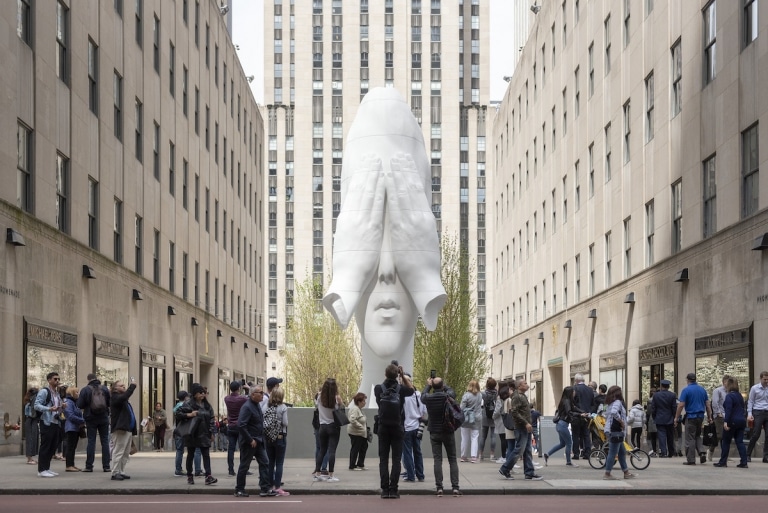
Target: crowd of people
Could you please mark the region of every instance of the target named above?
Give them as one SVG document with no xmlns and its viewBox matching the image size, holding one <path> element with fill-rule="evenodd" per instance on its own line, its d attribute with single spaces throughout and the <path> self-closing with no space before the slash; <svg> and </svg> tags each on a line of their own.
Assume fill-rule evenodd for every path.
<svg viewBox="0 0 768 513">
<path fill-rule="evenodd" d="M 351 441 L 348 470 L 366 470 L 366 453 L 374 435 L 378 436 L 379 475 L 382 499 L 400 498 L 399 483 L 426 480 L 421 444 L 425 431 L 431 444 L 436 496 L 444 496 L 443 458 L 448 460 L 451 495 L 461 496 L 458 462 L 482 462 L 487 441 L 491 461 L 501 464 L 498 473 L 506 480 L 512 480 L 521 463 L 525 480 L 542 480 L 534 455 L 543 456 L 545 467 L 556 453 L 564 449 L 565 467 L 578 467 L 577 459 L 588 459 L 594 442 L 589 423 L 597 415 L 604 417 L 605 480 L 619 479 L 611 472 L 617 462 L 626 480 L 637 477 L 627 468 L 628 448 L 641 448 L 644 434 L 652 457 L 685 456 L 685 466 L 712 461 L 718 447 L 720 454 L 713 467 L 726 467 L 732 441 L 739 453 L 739 468 L 746 468 L 762 431 L 768 432 L 768 370 L 743 398 L 737 379 L 726 374 L 710 397 L 693 372 L 686 376 L 687 385 L 676 395 L 669 380 L 662 379 L 645 402 L 635 398 L 629 408 L 621 387 L 587 384 L 580 373 L 563 389 L 553 420 L 559 441 L 545 453 L 537 441 L 540 413 L 530 404 L 526 379 L 504 380 L 487 379 L 482 391 L 477 380 L 470 380 L 461 399 L 434 371 L 420 392 L 404 369 L 394 361 L 384 369 L 384 381 L 374 387 L 374 426 L 370 427 L 364 409 L 369 397 L 359 391 L 347 406 L 333 377 L 326 380 L 316 395 L 313 425 L 315 432 L 314 481 L 339 482 L 334 463 L 343 426 Z M 288 496 L 282 481 L 288 434 L 288 411 L 281 378 L 270 377 L 264 385 L 233 381 L 225 401 L 227 417 L 215 416 L 206 387 L 197 383 L 179 394 L 170 416 L 158 401 L 150 417 L 139 423 L 130 401 L 138 385 L 117 380 L 107 388 L 91 373 L 83 388 L 59 386 L 59 374 L 50 372 L 45 388 L 30 387 L 25 397 L 26 463 L 37 465 L 39 478 L 56 477 L 50 461 L 57 457 L 66 461 L 66 472 L 94 472 L 97 436 L 102 442 L 101 467 L 116 481 L 131 479 L 126 470 L 139 426 L 152 425 L 154 449 L 164 451 L 165 433 L 174 423 L 175 474 L 193 485 L 196 477 L 203 477 L 206 486 L 219 482 L 212 472 L 210 450 L 216 447 L 226 449 L 228 475 L 235 478 L 235 497 L 249 497 L 245 484 L 254 459 L 258 466 L 258 487 L 260 497 Z M 79 438 L 87 438 L 84 469 L 74 465 Z M 704 445 L 703 431 L 711 431 L 709 447 Z M 762 462 L 768 463 L 768 446 L 764 445 Z M 750 429 L 748 447 L 743 438 Z M 235 466 L 235 452 L 239 450 L 239 463 Z M 455 431 L 460 431 L 458 451 Z"/>
</svg>

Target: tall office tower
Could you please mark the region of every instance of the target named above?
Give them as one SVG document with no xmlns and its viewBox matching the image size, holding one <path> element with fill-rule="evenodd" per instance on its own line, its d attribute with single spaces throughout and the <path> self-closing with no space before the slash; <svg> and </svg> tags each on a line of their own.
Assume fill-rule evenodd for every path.
<svg viewBox="0 0 768 513">
<path fill-rule="evenodd" d="M 488 5 L 480 0 L 315 0 L 306 3 L 289 0 L 265 0 L 265 79 L 268 185 L 268 255 L 267 276 L 268 342 L 271 352 L 285 347 L 286 326 L 293 313 L 292 299 L 296 280 L 302 281 L 309 273 L 326 289 L 332 254 L 332 237 L 341 205 L 341 173 L 345 137 L 363 97 L 373 87 L 394 87 L 405 97 L 422 129 L 431 161 L 433 210 L 441 236 L 454 236 L 476 261 L 475 280 L 478 308 L 477 332 L 485 336 L 485 185 L 487 117 L 489 60 Z"/>
<path fill-rule="evenodd" d="M 0 10 L 0 26 L 16 28 L 0 40 L 0 59 L 10 80 L 0 81 L 0 229 L 10 242 L 0 245 L 0 335 L 4 344 L 0 372 L 8 381 L 9 412 L 20 412 L 25 385 L 45 386 L 47 371 L 58 371 L 63 383 L 83 385 L 90 371 L 108 383 L 136 376 L 142 393 L 134 396 L 138 418 L 150 415 L 156 401 L 173 405 L 178 389 L 188 389 L 193 380 L 207 385 L 215 410 L 231 379 L 263 377 L 266 369 L 266 347 L 261 342 L 258 313 L 262 310 L 262 249 L 263 121 L 225 27 L 219 2 L 212 0 L 151 0 L 95 2 L 16 0 L 14 9 Z M 21 443 L 0 445 L 0 454 L 19 453 Z"/>
<path fill-rule="evenodd" d="M 765 11 L 758 15 L 758 1 L 651 2 L 568 1 L 543 3 L 494 123 L 492 143 L 497 163 L 490 177 L 493 191 L 492 238 L 493 311 L 488 340 L 494 356 L 493 376 L 525 377 L 533 384 L 539 410 L 552 412 L 562 390 L 577 373 L 606 386 L 621 385 L 625 398 L 645 400 L 664 378 L 680 391 L 689 372 L 696 372 L 699 383 L 712 391 L 726 373 L 753 384 L 768 358 L 766 311 L 766 250 L 768 246 L 768 191 L 758 176 L 766 162 L 764 126 L 768 120 L 768 89 L 758 73 L 768 54 Z"/>
</svg>

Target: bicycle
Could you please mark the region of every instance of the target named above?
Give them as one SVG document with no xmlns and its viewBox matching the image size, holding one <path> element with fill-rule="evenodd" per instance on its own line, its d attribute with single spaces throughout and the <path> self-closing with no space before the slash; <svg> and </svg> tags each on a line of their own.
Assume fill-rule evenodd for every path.
<svg viewBox="0 0 768 513">
<path fill-rule="evenodd" d="M 647 452 L 641 449 L 634 447 L 625 440 L 623 443 L 630 460 L 631 465 L 638 470 L 645 470 L 650 465 L 651 459 Z M 600 448 L 594 449 L 590 453 L 588 460 L 591 467 L 595 469 L 602 469 L 605 467 L 610 443 L 606 442 Z"/>
</svg>

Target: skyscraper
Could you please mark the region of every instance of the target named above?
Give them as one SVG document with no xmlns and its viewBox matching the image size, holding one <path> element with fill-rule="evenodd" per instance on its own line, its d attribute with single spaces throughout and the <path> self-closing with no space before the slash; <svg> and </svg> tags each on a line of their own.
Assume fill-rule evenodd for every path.
<svg viewBox="0 0 768 513">
<path fill-rule="evenodd" d="M 293 314 L 292 300 L 296 280 L 301 281 L 309 274 L 326 289 L 336 219 L 341 209 L 341 173 L 345 137 L 362 98 L 373 87 L 396 87 L 409 103 L 413 114 L 421 126 L 431 162 L 433 210 L 441 236 L 454 236 L 476 261 L 474 277 L 478 307 L 477 332 L 485 336 L 485 193 L 486 140 L 490 127 L 487 117 L 489 61 L 488 6 L 479 0 L 381 0 L 314 0 L 310 3 L 290 0 L 265 0 L 265 129 L 267 140 L 268 240 L 266 273 L 267 341 L 271 352 L 285 347 L 286 327 Z"/>
</svg>

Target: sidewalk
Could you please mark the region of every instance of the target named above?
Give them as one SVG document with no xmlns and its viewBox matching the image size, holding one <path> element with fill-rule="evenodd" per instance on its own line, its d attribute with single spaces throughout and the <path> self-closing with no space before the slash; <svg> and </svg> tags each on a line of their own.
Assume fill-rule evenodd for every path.
<svg viewBox="0 0 768 513">
<path fill-rule="evenodd" d="M 673 495 L 684 494 L 707 495 L 768 495 L 768 465 L 755 458 L 748 469 L 735 468 L 738 460 L 730 459 L 728 468 L 716 468 L 711 465 L 682 466 L 684 458 L 654 459 L 646 471 L 634 471 L 638 478 L 631 480 L 602 481 L 603 471 L 592 469 L 586 461 L 578 460 L 579 468 L 567 468 L 562 457 L 553 456 L 548 467 L 536 470 L 545 480 L 536 482 L 524 481 L 522 471 L 511 481 L 504 480 L 498 473 L 499 464 L 487 462 L 460 463 L 460 486 L 465 495 L 492 494 L 548 495 Z M 226 453 L 217 452 L 212 454 L 213 475 L 220 480 L 213 486 L 204 486 L 202 478 L 196 478 L 196 485 L 188 485 L 185 478 L 174 477 L 174 453 L 145 452 L 132 456 L 126 470 L 132 479 L 124 481 L 111 481 L 109 473 L 102 473 L 98 455 L 94 473 L 65 473 L 63 461 L 53 461 L 51 469 L 61 474 L 57 478 L 37 478 L 37 465 L 27 465 L 24 456 L 0 458 L 0 494 L 172 494 L 187 493 L 233 495 L 235 479 L 226 475 Z M 362 495 L 379 493 L 378 458 L 367 457 L 368 472 L 347 471 L 348 455 L 338 454 L 335 475 L 341 479 L 334 483 L 313 481 L 311 473 L 315 465 L 311 459 L 288 459 L 284 466 L 284 489 L 296 495 L 320 494 Z M 399 482 L 401 496 L 434 494 L 433 462 L 430 458 L 425 461 L 426 481 L 413 483 Z M 258 490 L 258 467 L 255 461 L 251 468 L 255 475 L 248 478 L 247 489 L 250 493 Z M 447 461 L 444 461 L 444 487 L 450 489 Z M 83 467 L 84 453 L 77 453 L 76 465 Z M 616 467 L 613 474 L 620 476 L 622 471 Z"/>
</svg>

